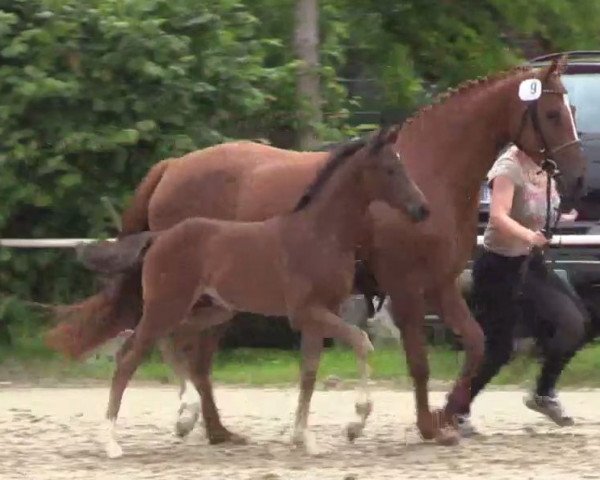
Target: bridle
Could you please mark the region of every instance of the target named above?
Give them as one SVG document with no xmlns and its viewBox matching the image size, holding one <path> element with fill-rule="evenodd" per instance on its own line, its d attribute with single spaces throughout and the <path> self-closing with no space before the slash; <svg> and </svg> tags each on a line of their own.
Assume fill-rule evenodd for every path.
<svg viewBox="0 0 600 480">
<path fill-rule="evenodd" d="M 513 142 L 520 150 L 525 152 L 520 142 L 528 115 L 531 119 L 532 125 L 535 133 L 539 139 L 542 147 L 538 152 L 543 155 L 544 159 L 540 165 L 542 170 L 538 173 L 546 173 L 546 208 L 545 223 L 542 232 L 547 239 L 551 240 L 557 225 L 560 220 L 560 210 L 557 214 L 555 222 L 551 226 L 552 208 L 552 204 L 551 200 L 552 192 L 552 179 L 557 178 L 561 175 L 554 157 L 557 153 L 565 149 L 581 142 L 578 138 L 564 143 L 555 147 L 550 147 L 542 129 L 540 124 L 538 107 L 540 95 L 539 99 L 531 100 L 526 102 L 526 108 L 523 113 L 517 134 Z M 543 255 L 543 251 L 541 248 L 533 247 L 528 257 L 521 266 L 520 273 L 521 280 L 520 282 L 522 288 L 524 280 L 533 256 L 538 255 Z M 563 95 L 565 93 L 552 89 L 542 88 L 542 95 L 546 94 Z"/>
<path fill-rule="evenodd" d="M 577 138 L 554 147 L 550 147 L 542 129 L 539 119 L 539 113 L 538 109 L 540 96 L 537 100 L 526 101 L 527 104 L 522 116 L 519 128 L 513 142 L 520 150 L 525 151 L 520 142 L 527 119 L 527 116 L 531 118 L 532 125 L 535 133 L 539 139 L 542 147 L 539 151 L 545 157 L 541 164 L 542 170 L 554 177 L 560 175 L 554 157 L 557 153 L 567 148 L 581 143 L 580 139 Z M 542 94 L 564 95 L 564 92 L 551 89 L 543 88 Z"/>
</svg>

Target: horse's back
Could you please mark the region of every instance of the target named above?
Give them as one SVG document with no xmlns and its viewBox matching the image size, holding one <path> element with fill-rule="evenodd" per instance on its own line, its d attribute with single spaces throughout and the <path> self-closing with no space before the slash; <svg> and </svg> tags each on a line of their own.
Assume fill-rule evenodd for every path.
<svg viewBox="0 0 600 480">
<path fill-rule="evenodd" d="M 291 210 L 326 158 L 327 152 L 300 152 L 285 150 L 253 142 L 243 141 L 225 143 L 194 152 L 171 161 L 149 204 L 149 223 L 152 230 L 167 228 L 184 219 L 195 216 L 229 220 L 238 219 L 251 221 L 260 220 Z"/>
</svg>

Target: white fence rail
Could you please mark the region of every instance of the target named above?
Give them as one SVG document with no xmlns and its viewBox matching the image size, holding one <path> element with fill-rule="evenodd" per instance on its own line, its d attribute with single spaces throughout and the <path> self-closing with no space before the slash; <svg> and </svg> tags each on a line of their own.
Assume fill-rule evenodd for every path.
<svg viewBox="0 0 600 480">
<path fill-rule="evenodd" d="M 74 248 L 79 245 L 96 241 L 96 239 L 82 238 L 60 239 L 28 239 L 6 238 L 0 238 L 0 247 L 13 248 Z M 576 246 L 592 248 L 596 247 L 600 247 L 600 235 L 555 235 L 552 240 L 551 246 Z M 482 246 L 483 240 L 483 236 L 477 236 L 477 244 Z M 109 239 L 111 242 L 115 239 Z"/>
</svg>

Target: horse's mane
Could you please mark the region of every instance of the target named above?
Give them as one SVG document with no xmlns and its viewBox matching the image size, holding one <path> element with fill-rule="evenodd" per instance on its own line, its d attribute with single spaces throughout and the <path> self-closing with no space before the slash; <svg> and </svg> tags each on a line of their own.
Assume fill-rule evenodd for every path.
<svg viewBox="0 0 600 480">
<path fill-rule="evenodd" d="M 456 99 L 480 90 L 488 85 L 510 78 L 519 73 L 531 72 L 533 69 L 527 66 L 518 66 L 510 69 L 494 73 L 490 75 L 468 80 L 461 83 L 456 87 L 450 88 L 435 97 L 432 104 L 426 105 L 418 110 L 404 122 L 403 130 L 408 129 L 418 120 L 423 118 L 438 110 L 448 103 L 448 101 Z"/>
<path fill-rule="evenodd" d="M 317 174 L 316 178 L 313 181 L 306 189 L 293 210 L 295 212 L 302 210 L 309 205 L 318 193 L 322 190 L 324 186 L 334 173 L 345 161 L 359 150 L 367 145 L 369 138 L 358 138 L 343 143 L 336 147 L 331 153 L 328 160 L 321 170 Z"/>
</svg>

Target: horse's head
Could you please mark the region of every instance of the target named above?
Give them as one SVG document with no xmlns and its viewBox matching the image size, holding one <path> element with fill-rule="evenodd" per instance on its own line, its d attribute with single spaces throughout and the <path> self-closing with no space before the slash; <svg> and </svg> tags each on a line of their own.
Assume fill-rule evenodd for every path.
<svg viewBox="0 0 600 480">
<path fill-rule="evenodd" d="M 363 150 L 365 161 L 365 166 L 362 170 L 362 178 L 372 199 L 384 201 L 392 207 L 402 210 L 415 222 L 423 221 L 429 216 L 430 210 L 424 195 L 408 174 L 406 167 L 396 149 L 395 144 L 400 130 L 400 126 L 380 129 Z"/>
<path fill-rule="evenodd" d="M 566 56 L 555 60 L 548 66 L 537 71 L 530 77 L 520 83 L 517 97 L 518 107 L 513 118 L 514 143 L 545 168 L 553 168 L 557 166 L 560 173 L 558 184 L 565 208 L 571 208 L 573 204 L 583 193 L 586 162 L 581 150 L 580 143 L 576 129 L 573 111 L 569 102 L 566 90 L 559 77 L 565 66 Z"/>
</svg>

